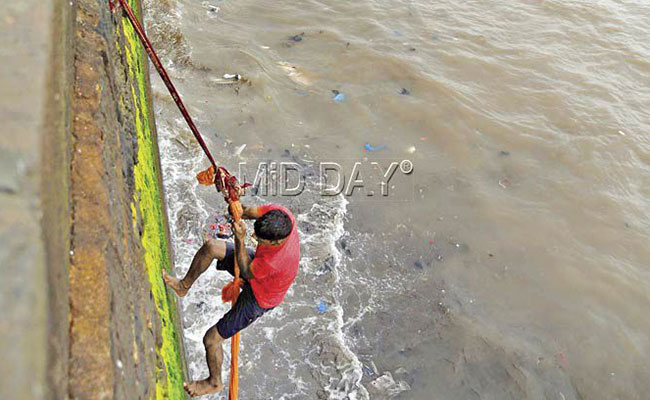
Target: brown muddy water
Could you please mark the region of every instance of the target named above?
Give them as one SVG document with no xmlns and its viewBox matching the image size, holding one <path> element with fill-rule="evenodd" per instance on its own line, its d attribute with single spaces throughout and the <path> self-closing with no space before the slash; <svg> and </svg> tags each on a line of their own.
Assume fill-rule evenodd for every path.
<svg viewBox="0 0 650 400">
<path fill-rule="evenodd" d="M 241 397 L 251 399 L 647 399 L 650 391 L 650 222 L 650 4 L 630 1 L 400 1 L 366 0 L 351 2 L 319 1 L 147 0 L 145 21 L 163 60 L 219 161 L 235 171 L 239 162 L 297 161 L 307 177 L 306 190 L 297 197 L 247 196 L 248 203 L 278 202 L 292 207 L 300 224 L 303 256 L 300 275 L 285 303 L 243 332 Z M 204 221 L 224 206 L 212 190 L 197 186 L 192 174 L 207 164 L 157 76 L 152 76 L 177 271 L 184 274 L 199 244 Z M 349 196 L 321 196 L 317 182 L 319 161 L 337 161 L 346 167 L 355 161 L 382 165 L 407 159 L 414 164 L 413 174 L 395 174 L 388 197 L 369 196 L 361 189 Z M 217 293 L 228 277 L 211 269 L 182 302 L 190 369 L 194 379 L 206 375 L 201 337 L 226 309 Z M 224 85 L 223 74 L 241 74 L 248 82 Z M 386 148 L 364 150 L 365 143 Z"/>
</svg>

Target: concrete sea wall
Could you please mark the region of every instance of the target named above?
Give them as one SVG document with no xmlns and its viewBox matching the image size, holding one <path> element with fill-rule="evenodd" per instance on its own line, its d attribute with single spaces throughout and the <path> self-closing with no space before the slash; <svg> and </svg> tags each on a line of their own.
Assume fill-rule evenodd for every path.
<svg viewBox="0 0 650 400">
<path fill-rule="evenodd" d="M 26 0 L 0 4 L 0 30 L 8 45 L 2 48 L 4 62 L 0 84 L 3 90 L 0 189 L 0 264 L 7 279 L 0 280 L 0 304 L 5 314 L 0 320 L 0 349 L 6 357 L 0 362 L 0 399 L 184 399 L 182 384 L 186 372 L 176 298 L 162 285 L 161 270 L 172 265 L 155 127 L 153 120 L 146 54 L 123 13 L 110 14 L 107 0 Z M 129 0 L 137 15 L 141 15 L 139 0 Z"/>
</svg>

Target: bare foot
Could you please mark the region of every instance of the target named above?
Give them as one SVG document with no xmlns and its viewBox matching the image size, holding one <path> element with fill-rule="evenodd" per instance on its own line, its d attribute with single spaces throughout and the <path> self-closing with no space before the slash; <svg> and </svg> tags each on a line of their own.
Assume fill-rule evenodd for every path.
<svg viewBox="0 0 650 400">
<path fill-rule="evenodd" d="M 222 390 L 225 386 L 221 383 L 215 383 L 217 384 L 210 383 L 208 379 L 198 381 L 193 381 L 189 383 L 184 383 L 183 385 L 186 392 L 192 397 L 199 396 L 207 394 L 216 393 Z"/>
<path fill-rule="evenodd" d="M 163 282 L 164 281 L 166 285 L 173 289 L 176 294 L 180 297 L 184 297 L 187 293 L 188 289 L 184 288 L 181 281 L 178 278 L 168 275 L 164 268 L 162 271 Z"/>
</svg>

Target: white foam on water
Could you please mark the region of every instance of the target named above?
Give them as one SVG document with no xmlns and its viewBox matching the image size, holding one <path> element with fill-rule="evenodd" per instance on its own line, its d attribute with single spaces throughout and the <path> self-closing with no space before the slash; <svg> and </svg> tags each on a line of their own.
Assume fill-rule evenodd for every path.
<svg viewBox="0 0 650 400">
<path fill-rule="evenodd" d="M 330 263 L 330 270 L 334 280 L 332 287 L 332 294 L 333 304 L 330 309 L 334 317 L 327 325 L 327 331 L 317 333 L 331 336 L 327 340 L 333 340 L 344 357 L 345 361 L 336 365 L 340 379 L 330 379 L 330 383 L 324 386 L 330 399 L 347 399 L 368 398 L 368 393 L 361 383 L 363 375 L 361 362 L 357 356 L 351 349 L 343 330 L 345 325 L 345 314 L 341 305 L 342 286 L 346 281 L 341 275 L 340 269 L 343 259 L 342 254 L 336 244 L 345 234 L 344 223 L 348 202 L 343 196 L 337 196 L 330 204 L 315 203 L 309 211 L 298 216 L 298 220 L 312 223 L 316 220 L 325 225 L 314 234 L 308 234 L 301 232 L 305 247 L 310 248 L 325 249 L 327 254 L 333 257 L 333 263 Z M 308 250 L 308 256 L 303 258 L 302 263 L 307 270 L 314 270 L 315 266 Z M 320 368 L 316 364 L 312 368 Z"/>
</svg>

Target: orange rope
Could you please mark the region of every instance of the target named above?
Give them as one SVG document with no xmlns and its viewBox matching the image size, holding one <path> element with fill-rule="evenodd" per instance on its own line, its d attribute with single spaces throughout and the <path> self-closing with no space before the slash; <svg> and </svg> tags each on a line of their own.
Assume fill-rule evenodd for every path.
<svg viewBox="0 0 650 400">
<path fill-rule="evenodd" d="M 224 167 L 215 168 L 211 166 L 197 175 L 198 182 L 203 185 L 215 185 L 218 191 L 222 193 L 229 206 L 229 210 L 234 222 L 238 224 L 243 214 L 243 208 L 239 200 L 239 196 L 243 193 L 248 184 L 240 186 L 235 177 L 231 175 Z M 238 331 L 231 339 L 231 363 L 230 367 L 231 371 L 229 385 L 229 400 L 237 400 L 239 381 L 238 367 L 240 335 Z M 240 271 L 237 259 L 237 255 L 235 251 L 234 262 L 234 269 L 235 275 L 234 279 L 222 288 L 222 301 L 229 302 L 234 306 L 240 293 L 243 281 L 240 277 Z"/>
<path fill-rule="evenodd" d="M 229 391 L 228 400 L 237 400 L 239 381 L 238 367 L 240 335 L 238 331 L 231 339 L 231 360 L 230 369 L 231 371 L 229 383 Z M 222 288 L 222 300 L 225 302 L 230 301 L 233 307 L 237 301 L 243 281 L 240 277 L 240 271 L 237 259 L 236 249 L 235 247 L 234 264 L 234 268 L 235 276 L 233 280 Z M 243 213 L 243 209 L 239 200 L 234 201 L 229 201 L 229 206 L 230 212 L 235 223 L 239 222 Z"/>
</svg>

